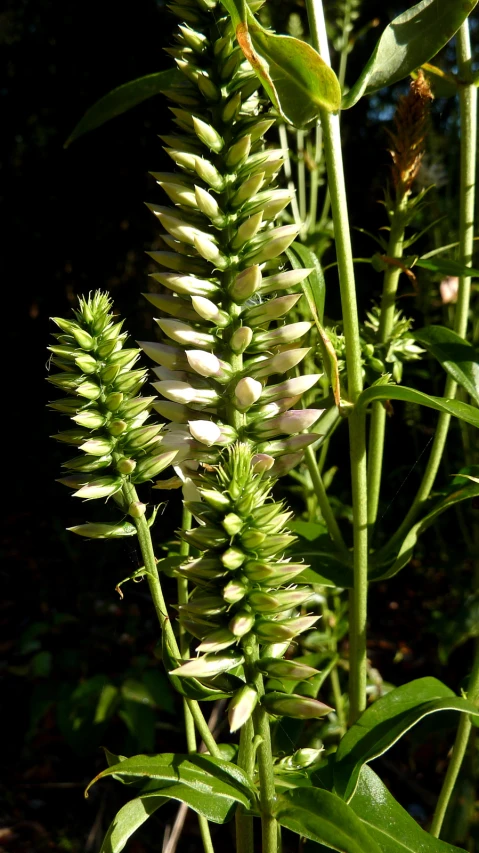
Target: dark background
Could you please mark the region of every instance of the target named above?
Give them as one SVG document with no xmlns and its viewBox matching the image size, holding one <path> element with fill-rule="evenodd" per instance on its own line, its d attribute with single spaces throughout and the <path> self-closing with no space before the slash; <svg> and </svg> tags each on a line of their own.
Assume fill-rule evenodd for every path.
<svg viewBox="0 0 479 853">
<path fill-rule="evenodd" d="M 133 337 L 149 337 L 152 322 L 140 294 L 146 287 L 147 261 L 144 252 L 156 239 L 156 223 L 141 202 L 159 198 L 148 170 L 169 169 L 158 135 L 171 123 L 163 98 L 155 97 L 63 150 L 63 144 L 86 108 L 115 86 L 170 65 L 162 49 L 169 43 L 172 19 L 162 3 L 144 0 L 128 8 L 106 0 L 101 3 L 51 0 L 9 0 L 0 15 L 2 132 L 0 143 L 2 230 L 3 421 L 2 586 L 0 657 L 3 711 L 0 759 L 4 798 L 0 851 L 95 851 L 105 828 L 124 797 L 105 782 L 84 802 L 83 785 L 104 766 L 100 744 L 118 752 L 184 749 L 173 701 L 157 670 L 155 651 L 157 637 L 148 597 L 140 585 L 130 589 L 121 603 L 113 586 L 139 565 L 134 545 L 78 542 L 64 529 L 84 519 L 84 507 L 77 507 L 63 487 L 55 482 L 66 452 L 48 437 L 60 428 L 58 416 L 44 407 L 54 395 L 45 381 L 51 316 L 67 316 L 77 295 L 99 287 L 109 290 Z M 446 570 L 452 566 L 448 541 L 431 538 L 425 565 L 419 560 L 386 588 L 375 586 L 372 611 L 371 656 L 386 678 L 398 683 L 423 674 L 439 674 L 455 688 L 467 670 L 454 664 L 441 672 L 436 652 L 437 636 L 431 628 L 431 611 L 448 593 Z M 344 117 L 346 162 L 352 223 L 374 230 L 385 222 L 377 201 L 389 166 L 384 124 L 393 115 L 390 93 L 362 102 Z M 426 417 L 420 422 L 394 424 L 390 444 L 397 463 L 388 483 L 384 510 L 429 440 L 433 419 Z M 454 231 L 454 187 L 457 182 L 457 133 L 443 146 L 439 132 L 455 126 L 455 103 L 444 100 L 435 103 L 435 154 L 449 176 L 436 199 Z M 107 683 L 123 687 L 123 712 L 102 725 L 91 722 L 97 695 Z M 154 695 L 154 709 L 142 719 L 124 681 L 137 684 L 144 676 Z M 404 8 L 404 3 L 364 2 L 361 23 L 378 16 L 384 23 Z M 360 302 L 364 306 L 379 290 L 380 278 L 367 267 L 359 267 Z M 417 483 L 421 462 L 383 523 L 393 525 Z M 377 35 L 369 33 L 352 56 L 348 78 L 354 80 Z M 464 561 L 453 518 L 451 527 L 458 578 L 469 584 L 470 567 Z M 175 809 L 152 820 L 149 849 L 160 849 L 164 825 Z M 164 514 L 165 538 L 178 522 L 177 501 L 173 501 Z M 192 818 L 181 850 L 197 850 L 197 826 Z M 435 774 L 437 753 L 424 756 L 419 773 Z M 327 309 L 334 318 L 338 305 L 333 271 Z M 358 255 L 372 254 L 374 248 L 356 235 L 355 250 Z M 402 774 L 417 782 L 418 771 L 403 757 Z M 432 804 L 416 793 L 423 818 Z M 423 291 L 408 309 L 420 316 Z M 146 850 L 140 837 L 130 845 L 136 853 Z"/>
</svg>

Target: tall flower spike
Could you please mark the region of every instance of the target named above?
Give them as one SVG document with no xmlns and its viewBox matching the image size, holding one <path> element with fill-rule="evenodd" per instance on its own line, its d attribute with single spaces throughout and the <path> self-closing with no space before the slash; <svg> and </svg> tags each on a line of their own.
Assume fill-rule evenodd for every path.
<svg viewBox="0 0 479 853">
<path fill-rule="evenodd" d="M 274 178 L 282 163 L 282 151 L 266 149 L 263 136 L 276 120 L 264 112 L 264 105 L 258 93 L 259 81 L 236 45 L 230 20 L 216 0 L 176 0 L 170 8 L 184 23 L 179 28 L 173 55 L 185 79 L 166 94 L 175 102 L 172 112 L 179 133 L 162 138 L 178 171 L 170 173 L 152 173 L 174 206 L 148 205 L 166 232 L 162 237 L 169 250 L 150 253 L 163 269 L 151 277 L 168 293 L 145 295 L 160 313 L 157 322 L 163 335 L 161 343 L 139 342 L 143 349 L 163 370 L 155 370 L 160 381 L 154 383 L 155 389 L 167 402 L 156 404 L 157 411 L 183 424 L 202 422 L 202 435 L 206 435 L 210 459 L 219 461 L 225 426 L 235 430 L 235 437 L 253 446 L 262 440 L 309 429 L 322 412 L 316 409 L 310 416 L 293 410 L 288 418 L 275 417 L 300 401 L 299 395 L 316 384 L 317 375 L 297 384 L 299 390 L 288 392 L 276 379 L 299 363 L 308 350 L 299 345 L 311 329 L 308 322 L 287 323 L 287 315 L 301 297 L 300 293 L 284 294 L 284 290 L 296 287 L 309 274 L 307 270 L 284 270 L 284 252 L 299 233 L 294 225 L 275 227 L 274 220 L 290 201 L 291 193 L 274 187 Z M 270 472 L 283 473 L 303 459 L 301 448 L 294 455 Z M 192 457 L 205 461 L 204 450 L 195 441 L 190 446 Z M 217 426 L 216 431 L 204 425 L 209 420 Z M 267 384 L 273 376 L 277 392 Z"/>
<path fill-rule="evenodd" d="M 139 393 L 147 378 L 147 370 L 133 369 L 140 355 L 139 348 L 125 348 L 127 334 L 122 332 L 122 322 L 116 322 L 111 310 L 113 304 L 106 294 L 98 291 L 87 299 L 81 299 L 73 320 L 53 319 L 62 332 L 56 335 L 57 343 L 49 347 L 52 363 L 61 371 L 47 378 L 49 382 L 66 392 L 67 396 L 50 404 L 51 408 L 69 416 L 76 426 L 53 437 L 83 452 L 65 462 L 63 467 L 70 473 L 59 481 L 75 490 L 74 496 L 86 499 L 107 498 L 120 492 L 127 481 L 136 484 L 153 478 L 170 465 L 177 456 L 179 444 L 170 439 L 168 450 L 162 449 L 161 423 L 147 423 L 155 397 L 143 397 Z M 100 524 L 84 524 L 71 530 L 89 538 L 110 538 L 133 534 L 136 529 L 130 524 Z M 145 513 L 145 505 L 136 501 L 122 508 L 134 519 Z"/>
</svg>

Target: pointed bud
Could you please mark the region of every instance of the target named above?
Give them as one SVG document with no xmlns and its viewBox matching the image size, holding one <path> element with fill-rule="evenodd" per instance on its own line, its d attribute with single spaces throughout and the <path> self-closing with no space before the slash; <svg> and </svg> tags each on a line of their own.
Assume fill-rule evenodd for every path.
<svg viewBox="0 0 479 853">
<path fill-rule="evenodd" d="M 236 692 L 228 706 L 228 719 L 230 727 L 230 732 L 233 733 L 241 728 L 250 718 L 255 708 L 258 701 L 258 695 L 255 689 L 246 684 Z"/>
<path fill-rule="evenodd" d="M 258 378 L 263 378 L 276 373 L 285 373 L 301 362 L 310 351 L 310 348 L 297 348 L 278 353 L 275 355 L 252 364 L 249 369 L 252 374 Z"/>
<path fill-rule="evenodd" d="M 193 296 L 191 301 L 195 311 L 200 317 L 220 327 L 226 327 L 231 321 L 229 314 L 225 311 L 219 309 L 215 303 L 208 299 L 200 296 Z"/>
<path fill-rule="evenodd" d="M 197 652 L 201 652 L 210 653 L 222 651 L 228 648 L 237 642 L 237 638 L 226 628 L 222 628 L 208 634 L 203 642 L 195 648 Z"/>
<path fill-rule="evenodd" d="M 298 395 L 302 395 L 313 387 L 321 377 L 321 374 L 310 374 L 305 376 L 295 377 L 277 385 L 266 387 L 263 392 L 262 397 L 262 401 L 273 401 L 285 397 Z"/>
<path fill-rule="evenodd" d="M 170 380 L 163 380 L 163 381 L 152 383 L 154 388 L 163 396 L 172 401 L 186 405 L 192 403 L 196 403 L 206 405 L 213 405 L 218 401 L 219 397 L 215 391 L 207 389 L 197 389 L 185 382 Z"/>
<path fill-rule="evenodd" d="M 285 225 L 274 229 L 268 232 L 268 237 L 267 241 L 263 242 L 259 248 L 255 249 L 247 255 L 249 263 L 261 263 L 278 257 L 287 249 L 297 236 L 299 232 L 299 228 L 295 225 Z"/>
<path fill-rule="evenodd" d="M 240 548 L 234 547 L 229 547 L 221 556 L 221 562 L 228 570 L 233 571 L 241 567 L 246 559 L 246 555 Z"/>
<path fill-rule="evenodd" d="M 245 377 L 239 381 L 235 388 L 234 397 L 237 408 L 244 411 L 254 404 L 261 396 L 264 388 L 260 382 L 250 377 Z"/>
<path fill-rule="evenodd" d="M 301 297 L 301 294 L 291 294 L 291 295 L 280 297 L 267 301 L 248 309 L 244 315 L 245 321 L 252 326 L 263 325 L 279 318 L 288 313 L 295 305 Z"/>
<path fill-rule="evenodd" d="M 278 434 L 284 433 L 291 435 L 298 433 L 310 428 L 319 418 L 325 409 L 303 409 L 301 410 L 291 410 L 272 418 L 254 424 L 254 430 L 255 434 L 265 437 L 273 437 Z"/>
<path fill-rule="evenodd" d="M 225 187 L 225 182 L 221 174 L 212 163 L 205 159 L 195 155 L 192 169 L 195 170 L 199 177 L 213 189 L 221 193 Z"/>
<path fill-rule="evenodd" d="M 286 562 L 278 562 L 270 563 L 258 561 L 248 561 L 244 566 L 242 570 L 244 574 L 250 581 L 267 585 L 276 585 L 286 583 L 296 579 L 309 566 L 301 564 L 294 564 Z"/>
<path fill-rule="evenodd" d="M 221 93 L 217 86 L 213 83 L 209 77 L 205 74 L 199 74 L 196 81 L 198 88 L 205 99 L 213 103 L 215 103 L 219 101 Z"/>
<path fill-rule="evenodd" d="M 177 455 L 178 450 L 171 450 L 161 454 L 153 456 L 149 456 L 138 461 L 133 477 L 134 483 L 140 483 L 153 478 L 159 474 L 171 464 Z"/>
<path fill-rule="evenodd" d="M 216 153 L 220 152 L 224 146 L 224 140 L 216 130 L 210 125 L 193 115 L 193 124 L 194 130 L 198 138 L 212 151 Z"/>
<path fill-rule="evenodd" d="M 156 281 L 165 286 L 174 292 L 180 295 L 192 296 L 196 295 L 203 296 L 208 296 L 213 295 L 218 291 L 218 287 L 209 281 L 197 278 L 191 275 L 183 275 L 176 273 L 157 273 L 150 276 Z M 183 269 L 183 259 L 189 262 L 190 259 L 180 255 L 172 255 L 176 258 L 179 258 L 180 268 Z M 147 298 L 153 301 L 153 294 L 145 294 Z M 162 253 L 166 255 L 171 253 Z M 201 261 L 202 265 L 205 262 Z"/>
<path fill-rule="evenodd" d="M 253 335 L 252 331 L 247 325 L 239 328 L 234 332 L 229 341 L 229 345 L 232 351 L 237 354 L 241 354 L 247 349 L 251 342 Z"/>
<path fill-rule="evenodd" d="M 233 250 L 239 250 L 250 240 L 257 234 L 263 222 L 263 215 L 261 211 L 246 219 L 239 227 L 230 244 Z"/>
<path fill-rule="evenodd" d="M 221 430 L 214 422 L 205 420 L 188 421 L 190 432 L 194 439 L 209 447 L 215 444 L 221 435 Z"/>
<path fill-rule="evenodd" d="M 86 380 L 76 387 L 76 392 L 77 394 L 90 400 L 94 400 L 98 399 L 101 395 L 101 388 L 94 382 L 90 380 Z"/>
<path fill-rule="evenodd" d="M 275 329 L 257 333 L 254 336 L 252 343 L 252 348 L 261 351 L 279 345 L 293 343 L 297 341 L 307 333 L 311 327 L 313 323 L 306 321 L 294 323 L 285 325 Z"/>
<path fill-rule="evenodd" d="M 224 533 L 224 531 L 217 528 L 204 526 L 196 528 L 192 530 L 182 531 L 182 538 L 200 550 L 213 549 L 221 547 L 227 544 L 227 538 Z"/>
<path fill-rule="evenodd" d="M 260 591 L 256 591 L 250 594 L 248 598 L 248 602 L 253 609 L 258 613 L 273 614 L 278 614 L 300 606 L 313 596 L 313 592 L 310 588 L 306 589 L 278 590 L 268 593 Z"/>
<path fill-rule="evenodd" d="M 288 289 L 300 283 L 308 277 L 315 270 L 312 268 L 306 268 L 286 271 L 264 278 L 261 287 L 261 292 L 265 294 L 275 291 L 284 289 Z"/>
<path fill-rule="evenodd" d="M 302 617 L 279 621 L 275 621 L 266 619 L 256 621 L 255 627 L 255 631 L 260 641 L 270 643 L 280 642 L 292 639 L 297 635 L 312 627 L 318 619 L 318 615 L 309 617 Z"/>
<path fill-rule="evenodd" d="M 230 670 L 243 663 L 244 659 L 239 653 L 230 651 L 219 654 L 207 654 L 183 664 L 171 673 L 177 676 L 193 677 L 198 678 L 211 677 Z"/>
<path fill-rule="evenodd" d="M 136 535 L 137 531 L 135 526 L 127 521 L 116 525 L 107 523 L 88 523 L 68 528 L 66 529 L 84 537 L 94 539 L 101 539 L 122 538 L 128 536 Z"/>
<path fill-rule="evenodd" d="M 204 235 L 196 234 L 194 240 L 194 245 L 199 254 L 206 260 L 215 265 L 219 269 L 225 269 L 228 265 L 228 260 L 220 251 L 217 245 Z"/>
<path fill-rule="evenodd" d="M 116 493 L 122 487 L 122 480 L 119 478 L 109 476 L 96 479 L 87 484 L 74 493 L 73 496 L 88 500 L 108 497 Z"/>
<path fill-rule="evenodd" d="M 231 505 L 229 498 L 224 493 L 211 489 L 201 489 L 200 492 L 202 497 L 207 504 L 218 511 L 228 510 Z"/>
<path fill-rule="evenodd" d="M 224 528 L 230 537 L 232 537 L 239 533 L 243 527 L 244 523 L 242 519 L 235 513 L 231 512 L 226 515 L 221 522 Z"/>
<path fill-rule="evenodd" d="M 257 662 L 256 667 L 259 671 L 273 678 L 283 678 L 297 681 L 300 680 L 306 680 L 316 675 L 320 674 L 318 670 L 312 667 L 294 660 L 284 660 L 273 658 L 262 659 Z"/>
<path fill-rule="evenodd" d="M 275 219 L 278 214 L 282 212 L 292 200 L 295 194 L 288 190 L 282 189 L 284 190 L 273 190 L 268 193 L 265 193 L 265 198 L 262 204 L 263 217 L 265 221 L 271 220 Z"/>
<path fill-rule="evenodd" d="M 184 405 L 165 400 L 161 400 L 153 405 L 154 410 L 167 420 L 177 424 L 179 423 L 186 424 L 189 418 L 193 413 L 193 411 Z"/>
<path fill-rule="evenodd" d="M 270 470 L 274 464 L 274 458 L 264 453 L 257 453 L 252 458 L 252 468 L 255 473 L 264 473 Z"/>
<path fill-rule="evenodd" d="M 138 343 L 147 356 L 156 363 L 171 370 L 188 369 L 188 362 L 185 356 L 184 351 L 178 348 L 154 342 L 140 341 Z"/>
<path fill-rule="evenodd" d="M 141 518 L 145 514 L 146 510 L 146 504 L 136 501 L 131 503 L 128 509 L 128 514 L 134 518 Z"/>
<path fill-rule="evenodd" d="M 226 609 L 223 599 L 218 596 L 201 594 L 203 595 L 197 595 L 194 599 L 190 599 L 188 603 L 179 606 L 179 610 L 182 615 L 187 614 L 187 616 L 195 618 L 208 617 L 223 614 Z"/>
<path fill-rule="evenodd" d="M 101 457 L 80 456 L 69 460 L 61 466 L 74 471 L 76 471 L 87 473 L 99 470 L 107 467 L 112 463 L 112 458 L 109 454 L 105 456 Z"/>
<path fill-rule="evenodd" d="M 92 409 L 87 409 L 76 414 L 72 418 L 77 424 L 88 429 L 96 429 L 101 427 L 106 423 L 106 418 L 96 410 Z"/>
<path fill-rule="evenodd" d="M 314 443 L 321 437 L 317 434 L 301 434 L 290 437 L 291 438 L 267 442 L 260 446 L 261 451 L 269 454 L 272 456 L 280 456 L 288 453 L 297 452 L 302 450 Z"/>
<path fill-rule="evenodd" d="M 195 196 L 198 209 L 212 221 L 225 218 L 221 211 L 218 204 L 211 194 L 199 186 L 195 186 Z"/>
<path fill-rule="evenodd" d="M 137 428 L 130 430 L 126 439 L 126 444 L 129 449 L 127 452 L 144 447 L 146 445 L 154 438 L 155 438 L 162 428 L 162 424 L 152 424 L 147 426 Z"/>
<path fill-rule="evenodd" d="M 335 709 L 315 699 L 296 694 L 274 693 L 270 693 L 265 695 L 262 699 L 262 705 L 270 715 L 287 716 L 299 719 L 310 719 L 324 716 Z"/>
<path fill-rule="evenodd" d="M 96 372 L 99 365 L 97 361 L 90 355 L 85 353 L 84 355 L 78 356 L 75 359 L 75 364 L 83 373 L 88 374 L 92 374 Z"/>
<path fill-rule="evenodd" d="M 258 265 L 253 265 L 240 273 L 236 278 L 230 290 L 230 296 L 237 304 L 241 304 L 250 298 L 261 285 L 262 278 L 260 269 Z"/>
<path fill-rule="evenodd" d="M 199 350 L 190 350 L 185 352 L 189 366 L 198 374 L 204 377 L 215 377 L 221 373 L 221 364 L 219 359 L 212 353 Z"/>
<path fill-rule="evenodd" d="M 245 135 L 229 148 L 225 161 L 227 167 L 232 170 L 238 167 L 242 163 L 243 163 L 250 153 L 251 145 L 251 138 L 249 135 Z"/>
<path fill-rule="evenodd" d="M 105 401 L 105 404 L 108 410 L 112 412 L 116 411 L 121 405 L 123 401 L 124 397 L 123 393 L 116 391 L 108 395 Z"/>
<path fill-rule="evenodd" d="M 147 206 L 158 218 L 165 229 L 170 234 L 177 240 L 183 243 L 193 244 L 196 236 L 201 233 L 198 229 L 190 225 L 183 220 L 174 215 L 175 210 L 157 205 L 153 204 L 147 204 Z"/>
<path fill-rule="evenodd" d="M 116 465 L 117 470 L 121 473 L 127 475 L 131 474 L 135 469 L 137 464 L 135 460 L 131 459 L 123 458 L 118 461 Z"/>
<path fill-rule="evenodd" d="M 84 451 L 86 453 L 95 456 L 104 456 L 110 452 L 114 444 L 114 439 L 109 439 L 105 437 L 98 437 L 100 438 L 89 439 L 81 445 L 79 449 Z"/>
<path fill-rule="evenodd" d="M 183 184 L 171 181 L 157 180 L 157 182 L 167 194 L 170 200 L 175 204 L 180 204 L 187 207 L 196 208 L 197 204 L 195 193 L 191 188 Z M 150 173 L 155 177 L 156 177 L 155 173 Z"/>
<path fill-rule="evenodd" d="M 285 454 L 279 457 L 276 461 L 270 472 L 270 476 L 277 478 L 287 475 L 292 470 L 298 466 L 303 460 L 303 452 L 296 452 L 298 453 Z"/>
<path fill-rule="evenodd" d="M 248 591 L 248 589 L 242 582 L 235 580 L 231 580 L 223 589 L 222 595 L 225 601 L 231 605 L 237 603 L 243 599 Z"/>
<path fill-rule="evenodd" d="M 240 638 L 249 633 L 252 629 L 255 622 L 255 618 L 253 614 L 245 610 L 240 610 L 233 616 L 228 625 L 228 628 L 235 637 Z"/>
<path fill-rule="evenodd" d="M 237 191 L 233 196 L 230 202 L 231 207 L 238 208 L 254 197 L 264 183 L 265 175 L 263 171 L 250 177 L 242 183 Z"/>
<path fill-rule="evenodd" d="M 192 345 L 198 347 L 208 347 L 215 343 L 215 339 L 213 335 L 201 332 L 188 324 L 175 319 L 166 318 L 162 318 L 156 320 L 161 329 L 170 339 L 182 345 Z"/>
<path fill-rule="evenodd" d="M 191 153 L 179 151 L 166 147 L 164 150 L 179 167 L 191 172 L 195 172 L 195 167 L 197 156 Z"/>
<path fill-rule="evenodd" d="M 223 109 L 221 117 L 223 122 L 226 124 L 228 124 L 236 119 L 242 102 L 241 93 L 238 92 L 230 98 L 226 103 Z"/>
</svg>

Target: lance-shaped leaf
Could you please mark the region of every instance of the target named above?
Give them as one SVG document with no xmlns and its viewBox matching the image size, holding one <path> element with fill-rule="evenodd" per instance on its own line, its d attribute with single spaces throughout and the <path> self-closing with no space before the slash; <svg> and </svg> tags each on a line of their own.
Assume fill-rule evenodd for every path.
<svg viewBox="0 0 479 853">
<path fill-rule="evenodd" d="M 111 119 L 124 113 L 140 103 L 174 86 L 184 85 L 184 78 L 176 67 L 135 79 L 116 88 L 105 95 L 90 107 L 71 133 L 65 144 L 65 148 L 86 133 L 99 127 Z"/>
<path fill-rule="evenodd" d="M 343 853 L 382 853 L 382 849 L 369 833 L 359 818 L 350 807 L 334 794 L 319 788 L 299 787 L 276 796 L 274 812 L 278 823 L 296 833 L 328 848 Z"/>
<path fill-rule="evenodd" d="M 342 108 L 346 109 L 353 106 L 363 95 L 368 95 L 384 87 L 389 86 L 405 77 L 436 55 L 453 36 L 476 5 L 477 0 L 464 0 L 464 2 L 444 2 L 444 0 L 423 0 L 397 17 L 384 30 L 369 60 L 356 83 L 343 99 Z"/>
<path fill-rule="evenodd" d="M 285 120 L 297 127 L 301 127 L 317 119 L 321 109 L 336 111 L 340 108 L 341 94 L 339 83 L 335 74 L 314 49 L 307 43 L 289 36 L 275 35 L 261 26 L 255 19 L 243 0 L 222 0 L 223 5 L 231 16 L 239 45 L 261 82 L 273 104 Z"/>
<path fill-rule="evenodd" d="M 162 805 L 167 802 L 167 797 L 157 795 L 151 796 L 141 797 L 132 800 L 123 806 L 118 812 L 111 823 L 106 834 L 99 853 L 121 853 L 129 839 L 140 826 Z"/>
<path fill-rule="evenodd" d="M 336 793 L 348 802 L 355 792 L 362 766 L 385 752 L 408 730 L 427 715 L 440 711 L 455 710 L 479 717 L 479 708 L 465 699 L 457 697 L 446 685 L 434 678 L 425 677 L 411 682 L 393 690 L 378 700 L 364 712 L 342 739 L 338 748 L 334 770 L 334 786 Z"/>
<path fill-rule="evenodd" d="M 459 418 L 475 427 L 479 427 L 479 409 L 457 400 L 432 396 L 408 387 L 386 384 L 388 385 L 374 385 L 364 390 L 358 398 L 356 405 L 363 406 L 376 400 L 398 400 L 406 402 L 416 403 Z"/>
<path fill-rule="evenodd" d="M 430 526 L 434 523 L 438 516 L 450 507 L 464 500 L 471 500 L 479 495 L 479 479 L 471 485 L 460 486 L 436 504 L 429 513 L 409 530 L 396 554 L 391 555 L 387 548 L 371 557 L 368 575 L 369 579 L 377 581 L 392 577 L 408 564 L 411 558 L 419 536 Z M 463 476 L 475 480 L 467 474 L 457 476 Z"/>
<path fill-rule="evenodd" d="M 147 782 L 147 788 L 143 788 L 142 795 L 162 796 L 177 799 L 185 802 L 193 809 L 204 815 L 210 820 L 221 823 L 231 817 L 237 802 L 247 808 L 253 808 L 256 801 L 256 792 L 249 779 L 240 768 L 230 762 L 207 755 L 187 755 L 169 753 L 153 756 L 140 755 L 129 758 L 107 768 L 95 777 L 85 791 L 86 797 L 90 786 L 100 779 L 110 776 L 120 777 L 125 776 L 130 780 L 135 777 Z"/>
<path fill-rule="evenodd" d="M 415 340 L 422 344 L 439 362 L 451 377 L 466 390 L 469 395 L 479 404 L 479 355 L 474 346 L 467 342 L 455 332 L 445 327 L 435 325 L 431 325 L 412 333 Z"/>
</svg>

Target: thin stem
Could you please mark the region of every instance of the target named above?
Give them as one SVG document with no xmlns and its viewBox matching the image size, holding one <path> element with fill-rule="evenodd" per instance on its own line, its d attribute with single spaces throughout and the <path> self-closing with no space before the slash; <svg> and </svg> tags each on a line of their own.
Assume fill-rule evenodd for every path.
<svg viewBox="0 0 479 853">
<path fill-rule="evenodd" d="M 287 183 L 287 187 L 290 192 L 292 197 L 291 202 L 291 207 L 295 223 L 300 229 L 302 226 L 302 221 L 298 205 L 298 201 L 296 195 L 296 190 L 294 182 L 292 179 L 292 172 L 288 141 L 286 126 L 284 124 L 280 124 L 278 129 L 280 141 L 284 159 L 283 167 Z"/>
<path fill-rule="evenodd" d="M 297 133 L 297 154 L 298 160 L 297 167 L 298 183 L 299 211 L 302 223 L 305 223 L 307 211 L 306 208 L 306 173 L 304 155 L 304 131 L 298 130 Z"/>
<path fill-rule="evenodd" d="M 238 766 L 243 769 L 249 778 L 253 779 L 254 774 L 255 752 L 253 743 L 254 735 L 253 721 L 250 718 L 242 727 L 240 731 L 240 740 L 238 756 Z M 254 853 L 254 836 L 253 817 L 245 814 L 242 806 L 238 806 L 235 816 L 236 842 L 236 853 Z"/>
<path fill-rule="evenodd" d="M 315 154 L 314 158 L 315 168 L 311 171 L 310 178 L 310 197 L 309 204 L 308 227 L 308 233 L 312 233 L 315 229 L 316 225 L 319 181 L 319 164 L 321 160 L 322 152 L 322 130 L 320 122 L 317 122 L 315 130 Z"/>
<path fill-rule="evenodd" d="M 332 540 L 338 547 L 342 551 L 349 557 L 345 543 L 330 505 L 326 490 L 317 464 L 316 455 L 312 447 L 307 447 L 304 454 L 306 464 L 308 468 L 312 483 L 318 502 L 319 507 L 330 536 Z"/>
<path fill-rule="evenodd" d="M 472 259 L 474 242 L 474 217 L 476 170 L 477 128 L 477 88 L 471 83 L 459 86 L 460 124 L 460 161 L 459 260 L 462 266 L 472 266 Z M 442 413 L 439 417 L 431 453 L 419 488 L 409 512 L 389 543 L 396 545 L 403 539 L 419 514 L 432 489 L 442 457 L 448 432 L 451 415 Z M 459 279 L 458 298 L 455 312 L 454 331 L 463 338 L 466 337 L 471 295 L 471 277 L 462 275 Z M 457 33 L 457 55 L 459 74 L 462 80 L 472 80 L 471 61 L 471 52 L 468 22 L 466 21 Z M 444 398 L 455 398 L 457 383 L 449 376 L 445 385 Z"/>
<path fill-rule="evenodd" d="M 432 822 L 430 832 L 435 837 L 439 837 L 444 819 L 465 754 L 472 726 L 471 719 L 467 714 L 461 714 L 451 759 L 448 768 L 438 800 Z M 470 701 L 477 704 L 479 697 L 479 642 L 476 640 L 474 661 L 467 696 Z"/>
<path fill-rule="evenodd" d="M 354 588 L 351 595 L 350 654 L 350 714 L 353 722 L 366 707 L 366 678 L 367 674 L 366 639 L 368 543 L 367 516 L 367 479 L 365 414 L 354 408 L 349 417 L 350 453 L 352 488 L 354 545 Z M 354 405 L 363 388 L 362 363 L 354 271 L 341 145 L 339 117 L 321 109 L 320 115 L 323 131 L 324 149 L 334 226 L 346 347 L 346 360 L 349 398 Z M 325 19 L 321 0 L 307 0 L 308 17 L 313 44 L 326 63 L 330 64 Z"/>
<path fill-rule="evenodd" d="M 147 574 L 147 579 L 156 614 L 162 630 L 165 634 L 167 642 L 172 654 L 179 659 L 180 651 L 169 619 L 161 585 L 149 527 L 144 516 L 133 519 L 136 527 L 139 545 Z M 190 699 L 185 699 L 195 723 L 197 729 L 211 755 L 220 759 L 221 755 L 213 738 L 197 701 Z M 135 487 L 130 483 L 125 483 L 122 491 L 126 507 L 138 501 L 138 497 Z"/>
<path fill-rule="evenodd" d="M 278 827 L 273 812 L 275 800 L 275 787 L 269 717 L 261 704 L 261 699 L 264 694 L 263 676 L 256 669 L 255 665 L 259 657 L 259 649 L 258 642 L 255 636 L 251 634 L 243 640 L 243 647 L 245 658 L 245 668 L 248 681 L 254 685 L 259 697 L 259 702 L 253 714 L 253 720 L 255 739 L 258 744 L 257 753 L 257 760 L 259 776 L 261 818 L 262 830 L 262 853 L 278 853 Z"/>
<path fill-rule="evenodd" d="M 374 402 L 372 408 L 368 453 L 368 524 L 371 535 L 377 517 L 381 482 L 385 435 L 386 411 L 381 402 Z M 384 274 L 378 335 L 379 342 L 383 344 L 387 341 L 393 329 L 396 296 L 401 270 L 398 266 L 388 265 Z M 407 204 L 407 196 L 403 195 L 398 201 L 393 212 L 387 254 L 391 258 L 402 258 L 403 248 L 405 224 L 403 214 Z"/>
</svg>

